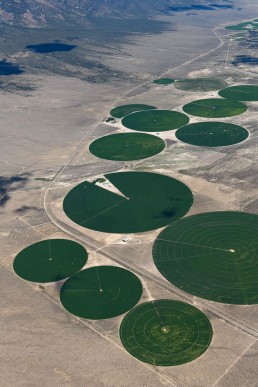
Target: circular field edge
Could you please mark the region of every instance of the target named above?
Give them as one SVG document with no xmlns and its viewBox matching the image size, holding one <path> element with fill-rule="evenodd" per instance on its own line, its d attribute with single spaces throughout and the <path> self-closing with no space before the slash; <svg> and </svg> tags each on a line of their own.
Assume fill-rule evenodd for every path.
<svg viewBox="0 0 258 387">
<path fill-rule="evenodd" d="M 140 156 L 136 158 L 126 158 L 104 157 L 99 154 L 95 153 L 92 149 L 92 147 L 98 143 L 99 143 L 107 137 L 118 136 L 125 136 L 125 133 L 115 133 L 106 135 L 96 139 L 91 142 L 89 146 L 89 152 L 94 156 L 105 160 L 118 161 L 130 161 L 146 159 L 153 157 L 159 154 L 166 149 L 166 141 L 157 136 L 147 133 L 142 133 L 138 132 L 136 133 L 130 132 L 126 132 L 126 136 L 132 137 L 131 136 L 133 135 L 138 136 L 143 135 L 141 136 L 152 137 L 156 139 L 157 139 L 157 145 L 160 144 L 160 148 L 157 152 L 149 154 L 151 155 Z"/>
<path fill-rule="evenodd" d="M 188 79 L 185 79 L 177 80 L 174 85 L 175 88 L 179 90 L 190 92 L 204 92 L 215 91 L 226 88 L 228 85 L 229 84 L 225 81 L 221 80 L 214 80 L 210 78 L 192 78 Z M 190 84 L 192 80 L 193 81 L 197 83 L 199 81 L 217 81 L 219 85 L 219 86 L 215 88 L 203 89 L 189 88 L 181 87 L 179 86 L 186 84 L 184 83 L 190 82 Z"/>
<path fill-rule="evenodd" d="M 208 122 L 198 122 L 200 123 L 195 123 L 187 125 L 178 129 L 175 134 L 177 139 L 182 142 L 193 146 L 204 147 L 212 148 L 219 147 L 224 148 L 222 147 L 232 146 L 243 143 L 244 142 L 248 140 L 250 136 L 250 134 L 249 130 L 241 126 L 234 124 L 229 123 L 225 123 L 226 124 L 241 128 L 242 129 L 247 133 L 247 136 L 242 140 L 238 142 L 235 142 L 231 144 L 221 145 L 216 145 L 212 146 L 206 145 L 194 144 L 189 141 L 188 142 L 183 140 L 182 138 L 178 137 L 178 132 L 182 132 L 184 128 L 185 129 L 189 127 L 194 127 L 196 124 L 196 126 L 199 124 L 206 124 L 210 122 Z M 211 122 L 212 123 L 216 124 L 215 120 Z M 222 123 L 224 122 L 218 122 L 218 123 Z"/>
<path fill-rule="evenodd" d="M 75 218 L 70 216 L 70 211 L 67 210 L 67 204 L 68 200 L 71 200 L 71 196 L 79 186 L 83 186 L 85 183 L 89 184 L 93 184 L 86 180 L 84 180 L 80 183 L 76 185 L 68 192 L 64 198 L 63 203 L 63 209 L 66 216 L 72 221 L 76 224 L 81 226 L 92 230 L 101 232 L 119 234 L 124 233 L 122 234 L 133 233 L 142 233 L 152 231 L 157 229 L 166 227 L 170 224 L 183 217 L 189 212 L 193 205 L 194 201 L 194 196 L 192 191 L 188 185 L 180 180 L 164 174 L 155 172 L 135 171 L 125 171 L 121 172 L 115 172 L 110 174 L 125 174 L 130 173 L 139 174 L 156 175 L 164 177 L 173 181 L 177 183 L 182 187 L 184 186 L 185 193 L 189 202 L 189 203 L 186 207 L 179 218 L 177 215 L 176 219 L 169 222 L 162 222 L 162 225 L 156 226 L 152 226 L 147 228 L 143 228 L 131 230 L 113 230 L 111 231 L 103 228 L 99 228 L 87 226 L 80 223 Z M 108 180 L 109 178 L 109 173 L 105 175 Z M 88 220 L 86 219 L 83 223 L 84 223 Z"/>
<path fill-rule="evenodd" d="M 248 106 L 246 105 L 242 102 L 234 100 L 231 100 L 223 98 L 208 98 L 204 99 L 200 99 L 193 101 L 190 102 L 184 105 L 182 109 L 185 113 L 194 117 L 198 117 L 215 119 L 220 118 L 234 117 L 243 114 L 248 110 Z M 239 113 L 227 115 L 209 115 L 211 116 L 200 114 L 194 114 L 191 109 L 189 111 L 189 107 L 195 104 L 197 103 L 195 102 L 200 102 L 200 104 L 205 101 L 209 101 L 210 100 L 225 101 L 232 102 L 232 104 L 238 104 L 239 109 L 243 109 Z M 203 105 L 203 107 L 209 107 L 208 103 L 207 105 Z"/>
<path fill-rule="evenodd" d="M 123 105 L 117 106 L 112 109 L 111 108 L 110 114 L 112 117 L 120 119 L 124 117 L 129 114 L 131 114 L 135 112 L 150 110 L 153 110 L 158 109 L 155 106 L 143 104 L 125 104 L 127 105 Z M 122 111 L 127 109 L 130 108 L 136 109 L 128 112 L 127 111 L 123 113 L 119 113 L 120 109 Z"/>
<path fill-rule="evenodd" d="M 183 126 L 187 125 L 190 121 L 190 119 L 186 113 L 184 112 L 180 112 L 172 110 L 160 109 L 151 109 L 149 110 L 148 110 L 136 112 L 131 113 L 126 116 L 122 118 L 121 122 L 124 128 L 138 132 L 149 133 L 156 133 L 160 132 L 173 131 L 178 129 Z M 155 112 L 169 112 L 174 113 L 183 120 L 183 119 L 186 121 L 178 126 L 172 128 L 164 129 L 151 130 L 137 129 L 134 127 L 126 126 L 124 123 L 125 120 L 136 114 L 145 113 L 152 111 L 152 110 Z"/>
<path fill-rule="evenodd" d="M 180 219 L 163 229 L 158 235 L 154 242 L 152 251 L 153 261 L 157 269 L 170 283 L 188 294 L 211 301 L 229 305 L 258 305 L 258 296 L 253 297 L 255 293 L 250 287 L 240 294 L 238 293 L 236 298 L 234 291 L 237 289 L 230 285 L 231 295 L 218 293 L 217 289 L 221 289 L 221 287 L 216 287 L 217 281 L 214 288 L 211 285 L 212 295 L 207 294 L 207 285 L 204 280 L 204 285 L 205 291 L 203 290 L 202 283 L 199 281 L 200 277 L 200 270 L 198 276 L 193 279 L 189 273 L 189 265 L 184 264 L 175 272 L 175 267 L 173 257 L 166 258 L 164 248 L 163 246 L 163 251 L 162 260 L 167 263 L 166 266 L 168 269 L 160 268 L 158 263 L 162 261 L 158 257 L 161 253 L 159 247 L 159 253 L 157 253 L 157 246 L 160 241 L 166 241 L 166 240 L 177 243 L 182 246 L 185 245 L 192 245 L 180 239 L 173 240 L 178 237 L 175 233 L 181 229 L 181 236 L 182 234 L 182 227 L 186 223 L 194 218 L 196 225 L 202 225 L 200 218 L 204 218 L 210 215 L 214 215 L 216 218 L 224 215 L 242 217 L 247 219 L 243 220 L 226 220 L 229 225 L 236 225 L 249 223 L 252 230 L 258 226 L 258 215 L 240 211 L 215 211 L 211 212 L 207 212 L 191 215 Z M 204 248 L 205 253 L 204 256 L 207 255 L 207 248 L 212 249 L 212 246 L 205 246 L 202 242 L 201 246 L 197 240 L 197 244 L 194 244 L 195 248 Z M 171 278 L 171 273 L 169 273 L 169 264 L 171 268 L 171 263 L 173 267 L 173 272 L 180 274 L 180 276 L 185 279 L 180 281 L 178 274 L 176 281 L 174 274 Z M 188 288 L 189 281 L 195 281 L 195 287 Z M 228 279 L 224 277 L 223 281 L 221 281 L 219 276 L 219 283 L 228 284 Z M 173 235 L 171 241 L 167 231 L 172 229 Z M 246 299 L 246 292 L 252 290 L 251 296 Z M 187 261 L 187 256 L 189 252 L 184 251 L 183 258 Z M 223 221 L 218 220 L 219 228 L 221 229 Z M 231 253 L 236 251 L 228 248 L 227 246 L 227 251 Z M 256 277 L 251 283 L 255 285 L 257 282 Z M 236 245 L 239 243 L 240 239 L 238 237 L 235 241 Z M 190 256 L 202 257 L 199 255 L 195 255 L 191 252 Z M 182 259 L 182 251 L 181 251 L 178 259 Z M 246 283 L 250 284 L 250 274 Z M 213 274 L 214 268 L 212 268 L 208 271 Z M 241 281 L 241 286 L 243 286 L 243 281 L 238 278 L 238 282 Z M 175 254 L 175 247 L 173 247 L 173 254 Z M 258 252 L 257 254 L 257 265 L 258 263 Z M 203 226 L 202 229 L 204 230 L 207 228 Z M 233 284 L 235 284 L 236 279 L 234 279 Z M 233 243 L 231 247 L 235 248 Z M 238 275 L 239 277 L 239 271 L 237 268 Z M 207 219 L 203 224 L 207 223 Z M 246 264 L 244 268 L 246 272 Z M 258 292 L 258 284 L 257 286 L 257 294 Z M 221 290 L 225 290 L 225 286 Z M 250 235 L 250 230 L 247 234 Z M 256 240 L 256 237 L 251 240 Z M 212 222 L 210 219 L 208 223 Z M 196 285 L 198 280 L 198 287 Z M 254 271 L 252 268 L 252 274 Z"/>
<path fill-rule="evenodd" d="M 26 247 L 19 252 L 16 256 L 13 263 L 13 267 L 14 271 L 19 277 L 23 279 L 31 282 L 46 283 L 56 282 L 65 279 L 78 272 L 84 267 L 88 259 L 88 255 L 87 251 L 84 246 L 70 239 L 57 238 L 55 239 L 49 239 L 40 241 L 32 244 Z M 25 274 L 25 270 L 20 270 L 20 266 L 22 263 L 22 269 L 24 269 L 24 265 L 26 261 L 26 256 L 27 252 L 31 249 L 44 248 L 46 244 L 48 250 L 49 242 L 53 243 L 54 242 L 63 243 L 65 248 L 67 249 L 67 244 L 76 248 L 80 254 L 80 259 L 75 267 L 73 266 L 73 270 L 68 271 L 61 276 L 59 270 L 55 273 L 51 274 L 52 277 L 47 278 L 42 275 L 37 277 Z M 32 258 L 32 263 L 37 264 L 37 259 Z M 33 254 L 40 254 L 36 252 Z M 69 256 L 68 258 L 68 264 L 69 262 Z M 38 268 L 38 265 L 35 267 Z"/>
<path fill-rule="evenodd" d="M 130 355 L 142 362 L 149 364 L 160 366 L 176 366 L 189 363 L 197 359 L 203 355 L 209 348 L 212 341 L 213 335 L 213 328 L 209 318 L 207 317 L 205 313 L 195 306 L 191 304 L 179 300 L 167 299 L 159 299 L 157 300 L 147 301 L 136 306 L 127 313 L 120 324 L 119 331 L 119 336 L 124 348 L 125 348 Z M 156 361 L 152 362 L 144 360 L 141 356 L 137 356 L 134 352 L 128 348 L 123 337 L 122 331 L 125 324 L 134 312 L 153 302 L 157 303 L 160 302 L 170 302 L 174 304 L 182 304 L 190 309 L 194 310 L 202 316 L 206 322 L 210 334 L 206 345 L 202 352 L 193 358 L 186 361 L 177 361 L 176 363 L 168 362 L 164 362 L 157 364 Z"/>
<path fill-rule="evenodd" d="M 161 77 L 163 78 L 158 78 L 153 80 L 153 83 L 159 85 L 165 85 L 163 86 L 173 84 L 177 81 L 175 79 L 171 78 L 165 78 Z"/>
<path fill-rule="evenodd" d="M 143 291 L 143 286 L 139 277 L 130 270 L 118 266 L 108 265 L 101 265 L 97 266 L 93 266 L 77 273 L 66 280 L 60 290 L 60 302 L 66 311 L 78 317 L 93 320 L 102 320 L 116 317 L 128 312 L 132 308 L 140 301 Z M 65 297 L 65 292 L 70 290 L 80 292 L 80 294 L 85 291 L 86 295 L 90 291 L 92 299 L 88 301 L 85 297 L 76 304 L 74 297 L 70 298 Z M 124 285 L 123 289 L 125 290 L 122 295 L 122 299 L 117 296 L 114 299 L 112 290 L 117 290 L 117 285 Z M 88 283 L 94 286 L 101 287 L 98 289 L 83 288 L 79 282 L 80 280 L 87 286 Z M 108 294 L 109 298 L 108 302 L 101 302 L 101 296 L 103 300 L 104 293 Z M 98 307 L 97 311 L 87 310 L 90 306 L 88 305 Z M 90 276 L 94 276 L 93 281 L 90 283 Z M 126 296 L 126 305 L 123 304 L 123 300 Z M 72 286 L 77 282 L 77 288 Z M 131 286 L 126 287 L 127 283 Z M 118 305 L 114 305 L 117 301 Z M 102 278 L 106 276 L 104 280 Z M 115 277 L 115 283 L 113 280 Z"/>
<path fill-rule="evenodd" d="M 219 96 L 225 99 L 229 99 L 244 102 L 257 102 L 258 100 L 258 85 L 246 85 L 240 84 L 242 85 L 229 86 L 220 90 L 218 94 L 219 94 Z M 247 87 L 255 88 L 257 92 L 257 96 L 255 99 L 251 98 L 240 98 L 228 97 L 227 94 L 229 92 L 232 90 L 233 94 L 235 90 L 243 88 L 249 88 Z M 244 92 L 242 93 L 246 93 L 246 94 L 248 93 Z M 225 94 L 226 91 L 226 96 Z"/>
</svg>

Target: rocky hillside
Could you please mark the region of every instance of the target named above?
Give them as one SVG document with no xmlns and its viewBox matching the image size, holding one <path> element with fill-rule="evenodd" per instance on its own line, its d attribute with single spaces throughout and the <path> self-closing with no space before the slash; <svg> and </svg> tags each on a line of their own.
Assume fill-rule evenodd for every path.
<svg viewBox="0 0 258 387">
<path fill-rule="evenodd" d="M 160 13 L 165 14 L 180 10 L 185 11 L 192 9 L 206 9 L 201 7 L 205 5 L 207 9 L 213 9 L 213 5 L 212 1 L 204 0 L 196 0 L 192 2 L 188 0 L 0 0 L 0 22 L 12 25 L 18 25 L 30 27 L 40 27 L 50 25 L 57 22 L 65 21 L 71 23 L 76 23 L 83 21 L 89 17 L 129 18 L 139 18 L 153 16 Z M 215 5 L 221 6 L 230 4 L 231 0 L 217 0 Z"/>
</svg>

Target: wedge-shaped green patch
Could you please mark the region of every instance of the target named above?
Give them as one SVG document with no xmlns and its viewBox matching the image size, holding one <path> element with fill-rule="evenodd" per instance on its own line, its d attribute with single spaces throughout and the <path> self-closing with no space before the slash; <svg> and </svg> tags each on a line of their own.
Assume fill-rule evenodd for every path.
<svg viewBox="0 0 258 387">
<path fill-rule="evenodd" d="M 165 278 L 176 286 L 185 291 L 196 296 L 210 300 L 230 304 L 241 304 L 245 305 L 258 303 L 258 243 L 257 239 L 258 221 L 258 216 L 242 212 L 213 212 L 190 216 L 178 221 L 161 232 L 154 243 L 153 252 L 154 263 Z"/>
<path fill-rule="evenodd" d="M 179 181 L 170 177 L 154 173 L 138 172 L 123 172 L 119 173 L 112 173 L 105 176 L 121 193 L 121 195 L 115 193 L 94 184 L 86 181 L 78 185 L 68 193 L 64 200 L 64 211 L 69 218 L 81 226 L 94 230 L 112 233 L 129 233 L 150 231 L 167 225 L 186 214 L 190 208 L 193 202 L 193 195 L 189 188 Z"/>
<path fill-rule="evenodd" d="M 158 366 L 173 366 L 183 364 L 192 361 L 204 353 L 209 346 L 212 338 L 212 327 L 207 317 L 198 309 L 189 304 L 180 301 L 166 300 L 156 300 L 139 305 L 132 310 L 124 318 L 120 327 L 120 338 L 126 350 L 139 360 Z"/>
<path fill-rule="evenodd" d="M 60 296 L 61 304 L 71 313 L 79 317 L 84 318 L 97 320 L 111 318 L 122 314 L 126 312 L 136 305 L 140 299 L 142 294 L 142 285 L 139 279 L 130 271 L 114 266 L 97 266 L 80 272 L 68 279 L 61 289 Z"/>
</svg>

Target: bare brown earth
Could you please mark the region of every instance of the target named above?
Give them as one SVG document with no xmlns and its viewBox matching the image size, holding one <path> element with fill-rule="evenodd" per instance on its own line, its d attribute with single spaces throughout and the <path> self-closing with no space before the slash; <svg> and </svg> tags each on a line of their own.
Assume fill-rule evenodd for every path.
<svg viewBox="0 0 258 387">
<path fill-rule="evenodd" d="M 179 142 L 172 131 L 161 135 L 167 142 L 167 148 L 163 153 L 147 160 L 125 164 L 105 161 L 96 158 L 88 152 L 88 143 L 102 135 L 120 131 L 120 126 L 103 122 L 110 109 L 118 103 L 146 103 L 165 109 L 180 109 L 194 98 L 217 96 L 216 92 L 192 94 L 175 89 L 172 85 L 164 88 L 153 84 L 151 79 L 169 70 L 165 75 L 177 78 L 208 76 L 221 78 L 230 84 L 245 83 L 257 83 L 256 69 L 247 67 L 235 68 L 227 61 L 228 49 L 227 33 L 220 27 L 212 32 L 207 19 L 192 17 L 188 25 L 189 18 L 182 14 L 178 18 L 179 30 L 162 35 L 136 38 L 137 43 L 123 48 L 131 57 L 110 58 L 108 64 L 118 69 L 125 67 L 128 72 L 140 74 L 143 80 L 136 83 L 129 79 L 124 83 L 90 84 L 78 79 L 58 76 L 22 75 L 39 88 L 29 97 L 7 93 L 1 95 L 1 117 L 3 124 L 1 131 L 1 184 L 2 194 L 0 210 L 2 220 L 0 230 L 1 249 L 0 274 L 1 291 L 0 306 L 1 340 L 0 385 L 7 386 L 129 386 L 237 386 L 256 386 L 258 319 L 258 306 L 230 306 L 202 300 L 180 291 L 161 277 L 153 263 L 151 254 L 152 244 L 159 231 L 128 236 L 128 243 L 122 241 L 124 235 L 113 235 L 95 232 L 77 227 L 62 212 L 62 199 L 71 187 L 84 179 L 92 180 L 110 171 L 123 170 L 139 170 L 160 172 L 179 179 L 189 186 L 195 195 L 195 202 L 189 214 L 220 210 L 241 210 L 258 213 L 257 169 L 258 165 L 257 131 L 258 103 L 248 103 L 249 112 L 228 121 L 248 128 L 251 137 L 242 144 L 219 149 L 198 148 Z M 90 253 L 87 267 L 99 264 L 114 264 L 130 269 L 140 277 L 144 286 L 142 302 L 155 298 L 172 298 L 192 303 L 205 312 L 213 324 L 214 336 L 210 347 L 202 356 L 191 363 L 174 367 L 154 367 L 141 363 L 125 352 L 119 340 L 118 329 L 123 316 L 108 320 L 92 321 L 75 318 L 63 309 L 59 301 L 60 283 L 41 285 L 24 282 L 13 273 L 12 263 L 16 253 L 29 244 L 50 237 L 66 237 L 81 241 Z M 217 25 L 245 19 L 254 12 L 251 5 L 244 10 L 214 18 Z M 228 55 L 233 55 L 238 49 L 233 42 Z M 198 40 L 189 38 L 198 32 Z M 164 62 L 159 54 L 164 54 Z M 185 30 L 189 33 L 187 40 Z"/>
</svg>

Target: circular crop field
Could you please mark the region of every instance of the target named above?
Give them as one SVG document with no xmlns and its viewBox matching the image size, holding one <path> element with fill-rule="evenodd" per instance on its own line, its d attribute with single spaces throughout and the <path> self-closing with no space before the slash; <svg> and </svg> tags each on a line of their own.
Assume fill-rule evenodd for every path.
<svg viewBox="0 0 258 387">
<path fill-rule="evenodd" d="M 219 90 L 226 87 L 227 83 L 224 81 L 216 79 L 200 78 L 196 78 L 192 79 L 187 79 L 181 80 L 176 82 L 174 86 L 178 89 L 186 91 L 201 92 L 206 92 L 215 90 Z"/>
<path fill-rule="evenodd" d="M 150 105 L 140 104 L 130 104 L 126 105 L 123 105 L 113 108 L 110 113 L 113 117 L 117 118 L 121 118 L 127 115 L 137 111 L 141 111 L 145 110 L 156 109 L 156 107 Z"/>
<path fill-rule="evenodd" d="M 189 188 L 179 181 L 164 175 L 154 173 L 140 172 L 119 172 L 106 175 L 104 176 L 117 189 L 120 194 L 113 192 L 94 184 L 86 181 L 78 185 L 69 192 L 65 198 L 63 206 L 66 214 L 73 221 L 81 226 L 98 231 L 113 233 L 133 233 L 149 231 L 163 227 L 184 216 L 190 208 L 193 202 L 193 195 Z"/>
<path fill-rule="evenodd" d="M 242 212 L 212 212 L 198 215 L 194 215 L 178 221 L 160 233 L 154 244 L 153 251 L 154 262 L 158 269 L 165 278 L 173 284 L 186 292 L 205 299 L 230 304 L 239 304 L 246 305 L 258 303 L 258 242 L 257 238 L 258 216 Z"/>
<path fill-rule="evenodd" d="M 236 86 L 228 87 L 220 91 L 219 94 L 222 97 L 228 99 L 240 101 L 258 101 L 258 86 L 252 85 L 238 85 L 240 86 Z"/>
<path fill-rule="evenodd" d="M 151 110 L 133 113 L 127 116 L 122 119 L 122 124 L 126 127 L 137 131 L 150 132 L 159 132 L 173 130 L 185 125 L 189 122 L 189 118 L 185 114 L 173 111 L 156 109 L 157 110 Z"/>
<path fill-rule="evenodd" d="M 144 303 L 136 307 L 125 316 L 120 327 L 120 337 L 124 346 L 131 355 L 144 362 L 159 366 L 173 366 L 183 364 L 192 361 L 204 353 L 209 346 L 212 338 L 212 327 L 207 317 L 198 309 L 189 304 L 180 301 L 166 300 L 157 300 Z"/>
<path fill-rule="evenodd" d="M 188 125 L 177 130 L 176 135 L 177 138 L 182 141 L 189 144 L 198 146 L 215 147 L 226 146 L 236 144 L 241 142 L 245 140 L 249 136 L 249 132 L 244 128 L 240 126 L 228 123 L 218 122 L 202 122 Z"/>
<path fill-rule="evenodd" d="M 97 266 L 80 272 L 71 277 L 66 281 L 61 289 L 60 298 L 62 304 L 66 310 L 75 315 L 82 318 L 92 319 L 94 320 L 111 318 L 122 314 L 126 312 L 136 305 L 140 299 L 142 294 L 142 285 L 139 279 L 130 271 L 114 266 Z"/>
<path fill-rule="evenodd" d="M 72 275 L 80 270 L 87 263 L 88 254 L 83 246 L 71 240 L 57 239 L 50 239 L 48 240 L 40 241 L 22 250 L 15 258 L 13 266 L 17 275 L 24 279 L 29 281 L 43 283 L 59 281 Z"/>
<path fill-rule="evenodd" d="M 165 147 L 165 142 L 161 139 L 159 137 L 143 133 L 129 133 L 125 132 L 106 136 L 100 138 L 91 143 L 89 149 L 91 153 L 100 158 L 111 160 L 120 161 L 138 160 L 153 156 L 161 152 Z"/>
<path fill-rule="evenodd" d="M 154 85 L 155 84 L 166 85 L 172 84 L 176 81 L 174 79 L 170 78 L 160 78 L 153 80 Z"/>
<path fill-rule="evenodd" d="M 189 114 L 200 117 L 213 118 L 229 117 L 241 114 L 247 110 L 247 106 L 241 102 L 233 100 L 214 98 L 210 99 L 203 99 L 194 101 L 185 105 L 183 108 L 184 111 Z"/>
</svg>

